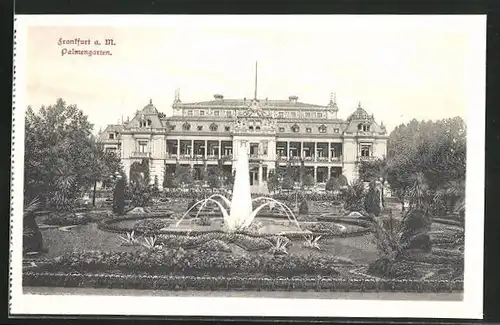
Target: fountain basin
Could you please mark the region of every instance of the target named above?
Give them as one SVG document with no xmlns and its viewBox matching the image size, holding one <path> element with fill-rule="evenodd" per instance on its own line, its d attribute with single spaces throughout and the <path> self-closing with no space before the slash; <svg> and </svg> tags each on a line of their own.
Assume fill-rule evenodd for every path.
<svg viewBox="0 0 500 325">
<path fill-rule="evenodd" d="M 291 238 L 303 239 L 305 235 L 311 235 L 327 237 L 347 237 L 364 235 L 371 230 L 367 227 L 345 223 L 340 220 L 328 223 L 324 222 L 299 222 L 300 229 L 294 222 L 279 217 L 275 218 L 267 217 L 257 217 L 248 230 L 244 232 L 255 236 L 265 236 L 282 235 Z M 157 220 L 163 222 L 163 227 L 148 232 L 150 235 L 171 234 L 188 235 L 193 236 L 214 232 L 223 232 L 223 218 L 219 217 L 210 218 L 210 225 L 202 225 L 197 222 L 201 219 L 199 218 L 184 219 L 176 226 L 177 220 L 167 217 L 137 217 L 119 218 L 108 220 L 100 224 L 100 228 L 106 231 L 118 233 L 123 233 L 135 231 L 138 234 L 142 233 L 136 225 L 145 220 Z M 328 224 L 327 226 L 321 224 Z"/>
</svg>

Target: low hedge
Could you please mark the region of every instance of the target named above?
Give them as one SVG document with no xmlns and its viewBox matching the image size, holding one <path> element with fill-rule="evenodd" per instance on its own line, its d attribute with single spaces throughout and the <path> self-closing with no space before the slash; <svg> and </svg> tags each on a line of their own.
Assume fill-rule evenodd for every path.
<svg viewBox="0 0 500 325">
<path fill-rule="evenodd" d="M 78 287 L 111 288 L 129 289 L 180 290 L 228 291 L 235 290 L 260 291 L 289 291 L 374 292 L 463 292 L 463 281 L 429 280 L 383 280 L 366 278 L 358 279 L 335 278 L 318 276 L 286 277 L 227 276 L 201 276 L 167 275 L 121 274 L 99 273 L 88 273 L 84 274 L 72 273 L 35 272 L 29 271 L 23 273 L 23 286 Z"/>
<path fill-rule="evenodd" d="M 60 226 L 85 225 L 97 221 L 97 220 L 87 213 L 77 214 L 68 213 L 64 214 L 49 214 L 42 223 L 49 225 Z"/>
<path fill-rule="evenodd" d="M 336 268 L 340 263 L 338 258 L 313 255 L 306 256 L 294 255 L 284 255 L 276 256 L 268 254 L 234 254 L 216 250 L 199 249 L 189 250 L 178 248 L 169 250 L 155 249 L 145 249 L 128 252 L 105 252 L 95 251 L 75 252 L 62 255 L 33 270 L 39 272 L 92 273 L 115 271 L 126 273 L 144 273 L 154 275 L 176 274 L 185 275 L 206 275 L 223 276 L 233 274 L 249 274 L 261 276 L 285 276 L 318 275 L 334 277 L 340 275 Z"/>
</svg>

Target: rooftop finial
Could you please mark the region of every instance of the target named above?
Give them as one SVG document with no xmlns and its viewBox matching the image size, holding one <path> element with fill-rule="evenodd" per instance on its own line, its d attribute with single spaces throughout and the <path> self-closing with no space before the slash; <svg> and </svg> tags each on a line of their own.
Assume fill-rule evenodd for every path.
<svg viewBox="0 0 500 325">
<path fill-rule="evenodd" d="M 358 108 L 362 108 L 361 105 L 361 101 L 359 101 L 358 104 Z"/>
<path fill-rule="evenodd" d="M 258 66 L 258 61 L 256 61 L 255 68 L 255 82 L 254 95 L 254 99 L 257 100 L 257 82 L 258 78 L 257 80 Z"/>
<path fill-rule="evenodd" d="M 334 99 L 334 94 L 332 91 L 330 94 L 330 102 L 333 103 Z"/>
<path fill-rule="evenodd" d="M 336 104 L 336 93 L 334 93 L 333 99 L 333 103 Z"/>
<path fill-rule="evenodd" d="M 152 105 L 152 100 L 151 98 L 149 104 Z"/>
<path fill-rule="evenodd" d="M 180 90 L 178 87 L 175 91 L 175 102 L 179 102 L 180 100 Z"/>
</svg>

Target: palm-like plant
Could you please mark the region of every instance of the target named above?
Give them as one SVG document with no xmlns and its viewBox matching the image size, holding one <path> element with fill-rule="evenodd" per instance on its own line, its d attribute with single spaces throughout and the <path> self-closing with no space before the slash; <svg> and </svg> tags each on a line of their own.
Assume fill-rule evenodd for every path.
<svg viewBox="0 0 500 325">
<path fill-rule="evenodd" d="M 390 223 L 384 221 L 379 219 L 375 219 L 373 223 L 373 231 L 374 235 L 373 240 L 381 257 L 387 258 L 391 261 L 395 261 L 402 252 L 404 248 L 402 241 L 402 233 L 400 229 L 395 229 L 392 223 L 392 219 L 389 220 Z"/>
<path fill-rule="evenodd" d="M 160 249 L 163 247 L 160 245 L 158 245 L 156 236 L 152 236 L 144 238 L 144 243 L 142 243 L 142 246 L 148 249 Z"/>
<path fill-rule="evenodd" d="M 303 246 L 307 248 L 313 248 L 319 250 L 321 250 L 318 242 L 321 237 L 323 236 L 316 236 L 308 235 L 305 237 L 305 241 Z"/>
<path fill-rule="evenodd" d="M 276 240 L 273 247 L 271 247 L 270 252 L 275 255 L 284 255 L 288 254 L 287 247 L 289 243 L 288 241 L 283 239 L 283 238 L 280 237 L 276 239 Z"/>
<path fill-rule="evenodd" d="M 133 230 L 132 232 L 128 232 L 126 233 L 126 237 L 124 236 L 119 235 L 119 237 L 122 241 L 121 245 L 126 246 L 135 246 L 139 244 L 138 238 L 135 237 L 135 233 Z"/>
</svg>

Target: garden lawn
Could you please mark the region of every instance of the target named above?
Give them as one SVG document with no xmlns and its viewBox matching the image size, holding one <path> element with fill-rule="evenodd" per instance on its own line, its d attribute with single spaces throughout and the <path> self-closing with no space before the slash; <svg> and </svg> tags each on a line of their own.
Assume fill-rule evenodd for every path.
<svg viewBox="0 0 500 325">
<path fill-rule="evenodd" d="M 91 250 L 106 251 L 132 251 L 141 248 L 126 246 L 121 246 L 121 240 L 117 234 L 109 233 L 98 229 L 96 224 L 91 224 L 74 227 L 69 231 L 62 231 L 56 228 L 44 229 L 42 231 L 44 246 L 49 252 L 43 255 L 44 258 L 51 258 L 75 251 L 87 251 Z M 290 254 L 297 255 L 324 255 L 340 256 L 350 259 L 355 263 L 366 264 L 377 258 L 377 252 L 375 247 L 371 242 L 371 233 L 370 235 L 347 238 L 333 238 L 320 240 L 320 251 L 313 249 L 306 249 L 302 247 L 302 241 L 294 241 L 292 246 L 289 249 Z"/>
</svg>

